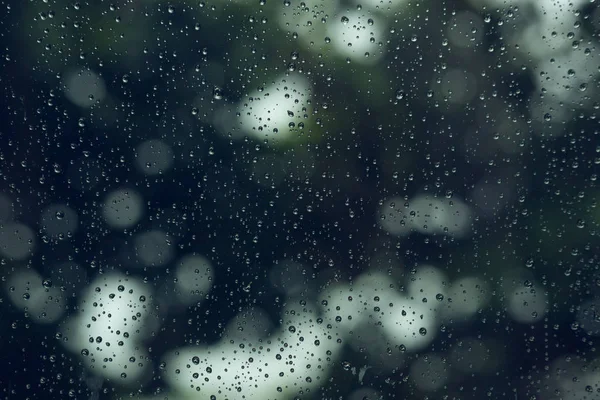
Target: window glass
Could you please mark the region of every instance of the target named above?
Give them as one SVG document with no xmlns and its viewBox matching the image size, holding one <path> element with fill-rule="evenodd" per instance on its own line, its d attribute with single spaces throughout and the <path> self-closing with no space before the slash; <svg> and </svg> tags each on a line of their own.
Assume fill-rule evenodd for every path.
<svg viewBox="0 0 600 400">
<path fill-rule="evenodd" d="M 253 400 L 330 399 L 600 399 L 600 268 L 599 209 L 600 4 L 593 0 L 121 0 L 106 1 L 32 0 L 1 3 L 0 233 L 0 350 L 3 354 L 0 393 L 2 399 L 249 399 Z"/>
</svg>

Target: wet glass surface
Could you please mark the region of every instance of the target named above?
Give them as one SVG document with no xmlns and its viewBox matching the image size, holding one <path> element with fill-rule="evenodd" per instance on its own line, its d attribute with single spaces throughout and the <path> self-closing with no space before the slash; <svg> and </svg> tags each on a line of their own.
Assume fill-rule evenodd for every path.
<svg viewBox="0 0 600 400">
<path fill-rule="evenodd" d="M 2 356 L 0 398 L 7 399 L 342 399 L 600 399 L 600 363 L 596 339 L 600 336 L 599 141 L 600 7 L 595 0 L 367 0 L 97 1 L 34 0 L 1 3 L 0 234 L 0 349 Z"/>
</svg>

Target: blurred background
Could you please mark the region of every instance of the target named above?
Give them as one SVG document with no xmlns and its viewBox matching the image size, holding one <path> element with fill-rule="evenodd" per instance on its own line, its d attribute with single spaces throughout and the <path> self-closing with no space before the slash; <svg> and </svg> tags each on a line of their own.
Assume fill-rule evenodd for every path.
<svg viewBox="0 0 600 400">
<path fill-rule="evenodd" d="M 110 1 L 34 0 L 2 3 L 1 25 L 0 228 L 0 349 L 2 356 L 0 398 L 7 399 L 385 399 L 600 399 L 600 268 L 599 209 L 600 5 L 596 0 L 173 0 L 114 0 Z"/>
</svg>

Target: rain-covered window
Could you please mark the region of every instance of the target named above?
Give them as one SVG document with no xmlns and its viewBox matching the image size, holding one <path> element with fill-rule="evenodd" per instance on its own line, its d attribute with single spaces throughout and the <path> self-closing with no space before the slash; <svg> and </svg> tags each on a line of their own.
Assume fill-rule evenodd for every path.
<svg viewBox="0 0 600 400">
<path fill-rule="evenodd" d="M 600 400 L 600 133 L 600 1 L 594 0 L 169 0 L 26 0 L 1 2 L 0 33 L 0 354 L 0 399 L 282 400 L 451 399 Z"/>
</svg>

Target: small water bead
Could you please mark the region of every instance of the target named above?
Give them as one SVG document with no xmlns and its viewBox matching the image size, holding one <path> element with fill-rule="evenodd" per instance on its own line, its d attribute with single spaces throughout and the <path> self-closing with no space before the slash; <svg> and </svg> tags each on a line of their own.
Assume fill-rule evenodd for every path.
<svg viewBox="0 0 600 400">
<path fill-rule="evenodd" d="M 217 100 L 221 100 L 223 97 L 222 91 L 221 88 L 217 87 L 216 86 L 213 90 L 213 98 Z"/>
</svg>

